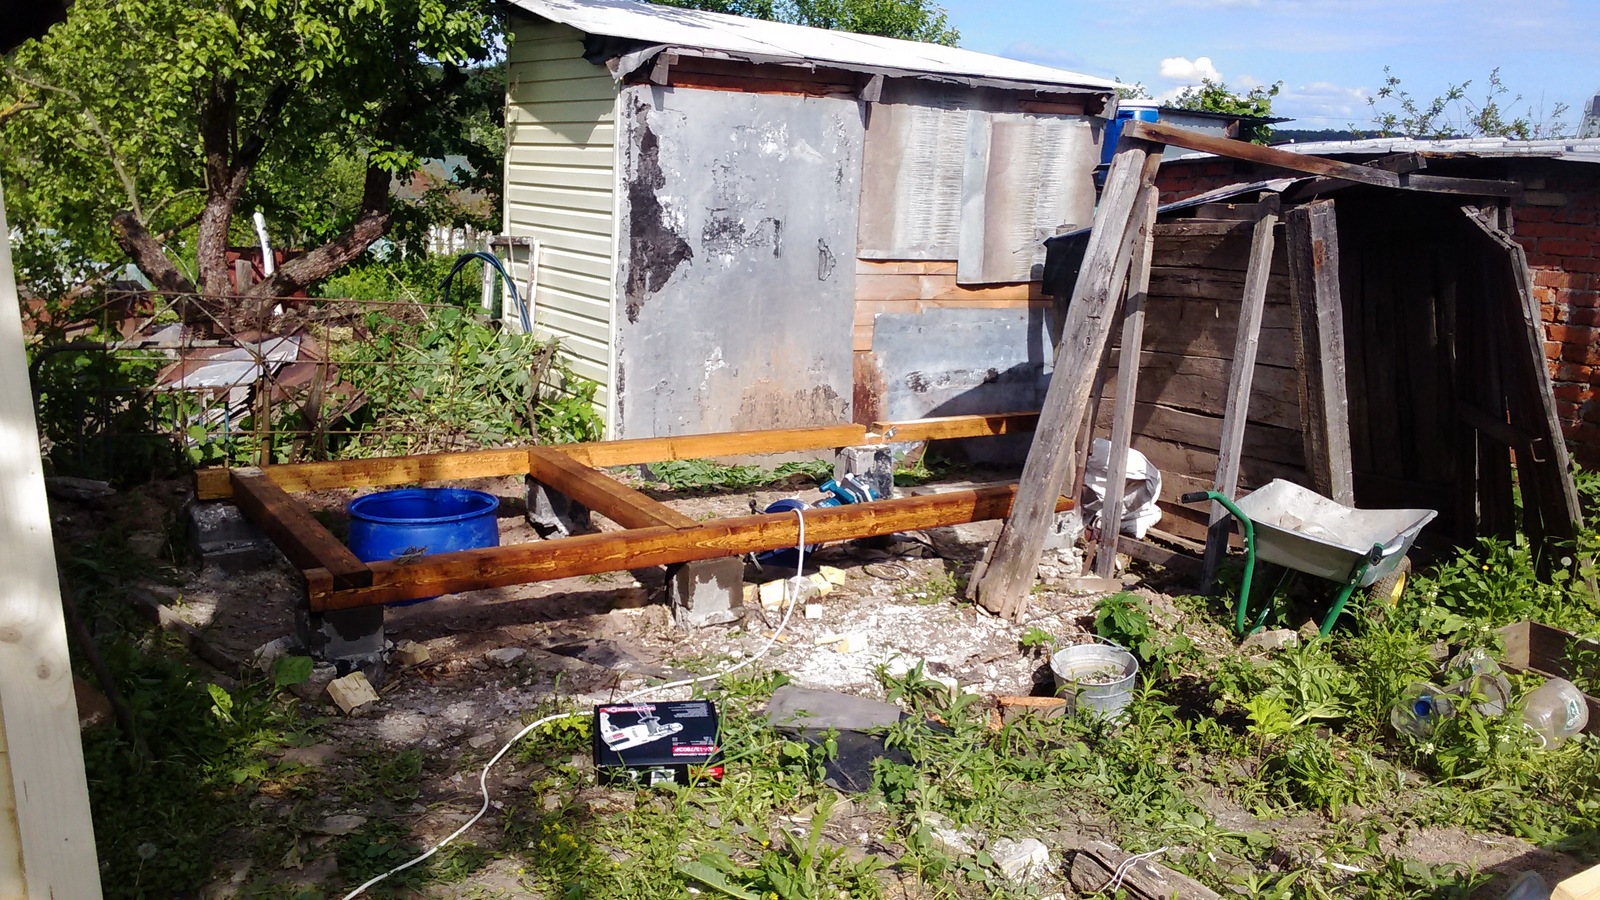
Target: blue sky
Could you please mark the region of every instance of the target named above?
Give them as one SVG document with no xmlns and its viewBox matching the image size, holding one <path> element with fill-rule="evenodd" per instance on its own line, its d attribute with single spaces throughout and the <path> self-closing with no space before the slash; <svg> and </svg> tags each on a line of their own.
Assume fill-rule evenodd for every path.
<svg viewBox="0 0 1600 900">
<path fill-rule="evenodd" d="M 1523 99 L 1514 112 L 1543 105 L 1546 116 L 1557 101 L 1570 105 L 1566 120 L 1575 127 L 1587 99 L 1600 91 L 1600 0 L 1411 0 L 1405 4 L 1370 0 L 974 0 L 942 0 L 965 48 L 1145 84 L 1157 98 L 1210 74 L 1237 88 L 1283 80 L 1283 92 L 1275 102 L 1274 113 L 1295 117 L 1302 128 L 1340 128 L 1371 123 L 1366 98 L 1382 86 L 1386 64 L 1416 98 L 1429 100 L 1451 84 L 1471 79 L 1467 98 L 1480 103 L 1490 70 L 1498 65 L 1504 85 Z"/>
</svg>

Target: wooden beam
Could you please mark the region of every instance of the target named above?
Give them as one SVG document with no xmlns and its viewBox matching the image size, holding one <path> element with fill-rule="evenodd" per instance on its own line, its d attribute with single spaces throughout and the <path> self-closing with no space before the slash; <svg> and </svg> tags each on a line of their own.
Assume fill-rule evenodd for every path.
<svg viewBox="0 0 1600 900">
<path fill-rule="evenodd" d="M 329 572 L 317 569 L 306 572 L 311 609 L 323 612 L 450 593 L 738 555 L 793 546 L 799 542 L 799 519 L 789 512 L 709 521 L 680 529 L 662 526 L 617 532 L 580 535 L 562 539 L 425 556 L 407 563 L 385 562 L 372 564 L 372 586 L 346 590 L 335 589 Z M 806 542 L 832 542 L 998 518 L 1010 512 L 1016 488 L 1010 486 L 916 496 L 806 511 L 805 522 Z M 1057 497 L 1054 509 L 1071 509 L 1071 501 Z"/>
<path fill-rule="evenodd" d="M 1214 490 L 1232 498 L 1237 491 L 1240 465 L 1267 289 L 1274 251 L 1274 234 L 1278 219 L 1275 211 L 1269 211 L 1256 223 L 1246 275 L 1246 284 L 1231 365 Z M 1201 593 L 1209 593 L 1219 564 L 1228 547 L 1228 536 L 1232 529 L 1231 517 L 1220 504 L 1212 502 L 1201 582 Z"/>
<path fill-rule="evenodd" d="M 1039 416 L 1038 412 L 1012 412 L 939 417 L 897 422 L 874 422 L 866 439 L 899 442 L 910 442 L 980 437 L 1030 432 L 1036 427 Z"/>
<path fill-rule="evenodd" d="M 4 546 L 5 576 L 0 582 L 0 897 L 99 899 L 102 895 L 73 682 L 41 455 L 3 199 L 0 193 L 0 546 Z"/>
<path fill-rule="evenodd" d="M 1342 302 L 1340 293 L 1337 220 L 1333 200 L 1321 200 L 1291 209 L 1286 217 L 1297 366 L 1302 375 L 1300 386 L 1302 426 L 1307 471 L 1314 490 L 1344 505 L 1354 506 L 1353 475 Z"/>
<path fill-rule="evenodd" d="M 1202 133 L 1169 125 L 1134 120 L 1125 124 L 1122 134 L 1126 136 L 1298 172 L 1338 178 L 1349 181 L 1383 187 L 1400 188 L 1400 177 L 1396 173 L 1376 168 L 1277 149 Z"/>
<path fill-rule="evenodd" d="M 1142 351 L 1146 302 L 1148 291 L 1159 195 L 1152 185 L 1141 190 L 1134 214 L 1140 234 L 1131 257 L 1127 297 L 1124 303 L 1116 398 L 1104 501 L 1102 506 L 1100 543 L 1094 564 L 1095 575 L 1108 579 L 1114 577 L 1124 509 L 1128 457 L 1132 435 Z"/>
<path fill-rule="evenodd" d="M 1016 507 L 984 561 L 975 572 L 976 597 L 988 610 L 1011 618 L 1019 615 L 1030 595 L 1054 506 L 1072 470 L 1072 441 L 1075 436 L 1111 329 L 1113 306 L 1127 273 L 1117 265 L 1123 249 L 1137 234 L 1133 216 L 1141 189 L 1153 184 L 1162 151 L 1127 135 L 1126 130 L 1111 166 L 1063 326 L 1054 371 L 1019 486 Z"/>
<path fill-rule="evenodd" d="M 1516 199 L 1522 196 L 1522 187 L 1519 182 L 1511 181 L 1452 177 L 1405 173 L 1401 173 L 1399 187 L 1403 189 L 1468 196 Z"/>
<path fill-rule="evenodd" d="M 269 466 L 261 470 L 287 492 L 378 486 L 528 474 L 528 447 L 520 447 L 424 455 Z M 552 445 L 545 445 L 591 467 L 601 467 L 709 457 L 771 454 L 851 446 L 865 442 L 866 427 L 854 424 L 805 428 Z M 203 469 L 196 473 L 196 498 L 203 500 L 227 499 L 233 495 L 226 468 Z"/>
<path fill-rule="evenodd" d="M 658 526 L 677 528 L 694 527 L 697 521 L 580 463 L 550 447 L 529 449 L 529 469 L 531 478 L 627 528 L 644 528 Z"/>
<path fill-rule="evenodd" d="M 242 513 L 264 532 L 294 565 L 302 570 L 315 568 L 327 571 L 332 582 L 342 588 L 361 587 L 371 583 L 371 573 L 367 564 L 361 561 L 314 517 L 308 509 L 291 497 L 261 470 L 254 468 L 230 469 L 234 501 Z"/>
<path fill-rule="evenodd" d="M 844 447 L 865 443 L 866 428 L 858 424 L 776 430 L 678 436 L 550 446 L 593 468 L 686 459 L 772 454 Z"/>
</svg>

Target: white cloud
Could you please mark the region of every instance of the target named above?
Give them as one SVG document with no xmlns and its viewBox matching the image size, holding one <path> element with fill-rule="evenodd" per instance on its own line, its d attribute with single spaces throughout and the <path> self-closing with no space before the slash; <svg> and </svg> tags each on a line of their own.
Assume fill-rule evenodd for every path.
<svg viewBox="0 0 1600 900">
<path fill-rule="evenodd" d="M 1296 85 L 1286 85 L 1273 104 L 1273 114 L 1300 119 L 1301 125 L 1289 124 L 1284 127 L 1329 128 L 1341 128 L 1353 124 L 1359 125 L 1367 122 L 1371 115 L 1367 103 L 1371 91 L 1364 87 L 1349 87 L 1325 81 Z"/>
<path fill-rule="evenodd" d="M 1179 81 L 1188 84 L 1199 82 L 1203 80 L 1222 81 L 1222 76 L 1209 57 L 1201 56 L 1193 60 L 1183 57 L 1169 57 L 1161 60 L 1159 68 L 1159 77 L 1172 81 Z"/>
</svg>

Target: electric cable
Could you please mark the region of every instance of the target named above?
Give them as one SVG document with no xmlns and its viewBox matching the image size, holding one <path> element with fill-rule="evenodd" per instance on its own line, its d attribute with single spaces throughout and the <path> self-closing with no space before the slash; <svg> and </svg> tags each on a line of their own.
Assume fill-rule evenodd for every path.
<svg viewBox="0 0 1600 900">
<path fill-rule="evenodd" d="M 379 883 L 428 859 L 466 832 L 489 811 L 492 802 L 486 780 L 494 765 L 521 740 L 536 729 L 551 722 L 580 715 L 581 711 L 569 711 L 544 717 L 522 728 L 495 753 L 482 769 L 479 781 L 482 805 L 476 813 L 455 831 L 423 853 L 367 881 L 345 895 L 342 900 L 352 900 Z M 786 627 L 801 593 L 797 589 L 784 591 L 789 597 L 784 616 L 776 629 L 758 653 L 726 668 L 710 674 L 641 689 L 624 696 L 615 702 L 626 703 L 645 696 L 720 678 L 738 671 L 765 657 Z M 792 509 L 798 519 L 798 558 L 795 578 L 802 577 L 805 555 L 805 523 L 802 509 Z"/>
<path fill-rule="evenodd" d="M 524 333 L 532 333 L 532 327 L 527 305 L 522 301 L 516 287 L 515 282 L 507 272 L 498 257 L 485 251 L 471 251 L 460 256 L 442 282 L 440 288 L 441 296 L 447 300 L 449 288 L 456 274 L 471 260 L 478 259 L 489 265 L 499 273 L 506 287 L 509 297 L 518 307 Z"/>
</svg>

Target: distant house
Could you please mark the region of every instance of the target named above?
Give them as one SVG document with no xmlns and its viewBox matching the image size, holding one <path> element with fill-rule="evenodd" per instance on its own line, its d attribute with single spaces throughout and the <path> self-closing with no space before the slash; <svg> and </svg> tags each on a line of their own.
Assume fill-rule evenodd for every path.
<svg viewBox="0 0 1600 900">
<path fill-rule="evenodd" d="M 577 372 L 595 380 L 613 438 L 782 427 L 1037 407 L 1053 360 L 1049 302 L 1039 290 L 1044 237 L 1090 223 L 1094 207 L 1093 173 L 1115 101 L 1115 82 L 969 51 L 617 0 L 512 0 L 514 40 L 509 50 L 503 223 L 509 234 L 538 242 L 536 322 L 561 338 Z"/>
</svg>

